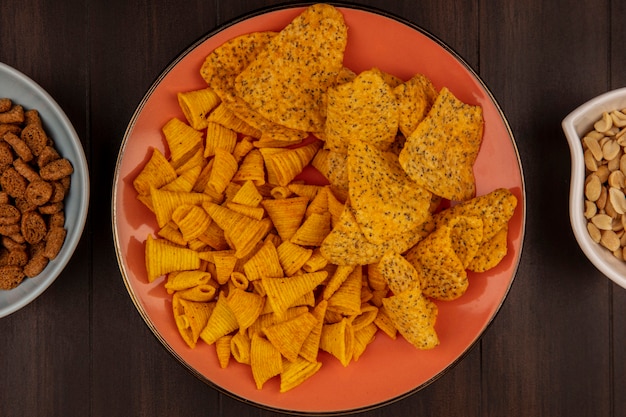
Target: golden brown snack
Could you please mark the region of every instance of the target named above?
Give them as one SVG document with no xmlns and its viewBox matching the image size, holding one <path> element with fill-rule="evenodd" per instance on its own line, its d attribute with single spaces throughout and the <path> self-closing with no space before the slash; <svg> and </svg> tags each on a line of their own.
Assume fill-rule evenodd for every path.
<svg viewBox="0 0 626 417">
<path fill-rule="evenodd" d="M 8 290 L 16 287 L 22 282 L 25 277 L 24 273 L 21 267 L 17 266 L 6 265 L 1 267 L 0 268 L 0 289 L 4 290 Z"/>
</svg>

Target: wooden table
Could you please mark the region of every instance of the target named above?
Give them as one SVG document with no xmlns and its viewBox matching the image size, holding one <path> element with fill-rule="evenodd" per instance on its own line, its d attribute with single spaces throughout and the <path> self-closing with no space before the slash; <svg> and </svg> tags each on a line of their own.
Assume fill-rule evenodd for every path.
<svg viewBox="0 0 626 417">
<path fill-rule="evenodd" d="M 518 416 L 626 416 L 626 291 L 612 284 L 588 262 L 575 242 L 568 219 L 569 151 L 560 127 L 562 118 L 581 103 L 602 92 L 626 85 L 626 2 L 605 0 L 446 1 L 371 0 L 358 2 L 400 16 L 432 32 L 464 57 L 479 73 L 501 105 L 515 134 L 524 170 L 527 192 L 527 226 L 523 255 L 516 279 L 504 306 L 477 345 L 455 367 L 426 388 L 403 400 L 363 415 Z M 259 416 L 280 415 L 231 399 L 204 384 L 174 359 L 152 334 L 136 310 L 124 286 L 116 259 L 112 238 L 110 205 L 113 170 L 124 131 L 137 103 L 163 68 L 190 44 L 219 25 L 264 6 L 280 2 L 256 0 L 243 1 L 87 1 L 3 0 L 0 4 L 0 59 L 36 80 L 59 102 L 79 132 L 90 164 L 92 187 L 90 215 L 81 243 L 66 270 L 44 294 L 24 308 L 0 320 L 0 416 Z"/>
</svg>

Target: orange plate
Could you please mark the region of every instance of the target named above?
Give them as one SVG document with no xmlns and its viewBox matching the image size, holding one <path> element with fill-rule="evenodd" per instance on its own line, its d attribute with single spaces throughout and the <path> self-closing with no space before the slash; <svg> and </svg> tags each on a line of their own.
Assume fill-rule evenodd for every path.
<svg viewBox="0 0 626 417">
<path fill-rule="evenodd" d="M 487 88 L 471 68 L 449 48 L 424 30 L 398 18 L 359 8 L 340 8 L 349 27 L 349 37 L 344 63 L 356 72 L 375 67 L 405 79 L 418 72 L 430 77 L 437 88 L 446 86 L 462 101 L 483 106 L 485 122 L 484 140 L 474 168 L 478 194 L 484 194 L 498 187 L 508 188 L 517 196 L 519 203 L 509 229 L 509 254 L 496 268 L 488 272 L 471 276 L 468 293 L 454 302 L 439 302 L 439 316 L 436 328 L 442 344 L 431 351 L 417 351 L 400 337 L 395 341 L 380 333 L 359 360 L 345 368 L 335 359 L 322 352 L 319 356 L 324 365 L 315 376 L 290 392 L 279 394 L 277 377 L 257 391 L 249 367 L 232 361 L 226 370 L 219 368 L 214 347 L 201 343 L 193 350 L 188 348 L 178 334 L 171 312 L 171 298 L 164 290 L 161 279 L 148 285 L 144 263 L 144 240 L 157 227 L 152 215 L 137 199 L 131 182 L 147 160 L 151 148 L 166 149 L 160 128 L 173 116 L 184 118 L 177 104 L 176 92 L 206 87 L 198 71 L 205 58 L 215 47 L 238 35 L 253 31 L 280 30 L 302 11 L 302 6 L 261 12 L 216 30 L 182 53 L 161 75 L 146 94 L 133 116 L 126 133 L 119 154 L 113 188 L 113 227 L 117 255 L 124 282 L 136 307 L 152 331 L 174 356 L 198 377 L 223 392 L 261 407 L 296 413 L 346 413 L 380 406 L 408 395 L 426 386 L 461 359 L 485 331 L 504 301 L 513 281 L 520 259 L 525 223 L 525 192 L 520 160 L 512 134 L 504 116 Z"/>
</svg>

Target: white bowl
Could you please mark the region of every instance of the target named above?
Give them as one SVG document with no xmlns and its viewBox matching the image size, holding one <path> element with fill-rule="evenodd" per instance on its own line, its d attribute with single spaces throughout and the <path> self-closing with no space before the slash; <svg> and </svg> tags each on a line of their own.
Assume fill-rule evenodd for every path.
<svg viewBox="0 0 626 417">
<path fill-rule="evenodd" d="M 569 208 L 570 214 L 570 219 L 574 234 L 582 250 L 597 269 L 621 287 L 626 288 L 626 262 L 617 259 L 611 252 L 592 240 L 587 231 L 587 220 L 584 216 L 584 193 L 585 167 L 583 150 L 581 140 L 584 135 L 593 129 L 593 124 L 602 117 L 603 112 L 626 108 L 626 88 L 620 88 L 603 94 L 590 100 L 574 110 L 562 122 L 562 127 L 569 144 L 571 155 L 571 174 Z"/>
<path fill-rule="evenodd" d="M 54 140 L 56 148 L 62 156 L 71 161 L 74 171 L 71 177 L 71 188 L 64 202 L 67 234 L 61 252 L 46 267 L 37 277 L 27 278 L 15 288 L 10 290 L 0 290 L 0 317 L 6 316 L 25 306 L 36 298 L 48 288 L 60 274 L 72 256 L 83 232 L 88 210 L 89 194 L 89 179 L 88 166 L 80 140 L 70 121 L 55 100 L 41 87 L 28 77 L 8 65 L 0 63 L 0 96 L 11 98 L 15 103 L 20 104 L 27 109 L 36 109 L 39 113 L 47 134 Z"/>
</svg>

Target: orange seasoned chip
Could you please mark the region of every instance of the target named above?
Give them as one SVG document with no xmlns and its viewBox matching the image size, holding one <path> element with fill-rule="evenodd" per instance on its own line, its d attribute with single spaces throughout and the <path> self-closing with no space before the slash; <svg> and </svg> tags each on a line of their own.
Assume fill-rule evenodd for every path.
<svg viewBox="0 0 626 417">
<path fill-rule="evenodd" d="M 450 240 L 455 253 L 466 269 L 467 267 L 478 251 L 481 245 L 483 238 L 483 223 L 481 218 L 473 216 L 459 216 L 453 218 L 447 223 L 450 227 Z"/>
<path fill-rule="evenodd" d="M 275 32 L 265 31 L 267 32 L 253 32 L 239 36 L 227 41 L 218 47 L 206 57 L 200 71 L 201 76 L 223 101 L 230 102 L 235 94 L 235 79 L 254 59 L 258 53 L 264 49 L 267 44 L 276 34 Z"/>
<path fill-rule="evenodd" d="M 335 290 L 328 299 L 328 310 L 340 313 L 345 316 L 351 316 L 360 314 L 361 310 L 361 298 L 362 276 L 362 269 L 360 266 L 353 269 L 336 291 Z"/>
<path fill-rule="evenodd" d="M 264 147 L 286 147 L 299 144 L 308 136 L 307 132 L 291 129 L 285 127 L 280 125 L 272 125 L 264 129 L 263 129 L 259 140 L 254 142 L 254 146 L 261 148 Z"/>
<path fill-rule="evenodd" d="M 263 331 L 268 340 L 276 347 L 287 360 L 294 362 L 298 356 L 302 346 L 310 333 L 316 325 L 318 321 L 314 315 L 306 311 L 305 313 L 288 320 L 277 323 L 263 328 Z"/>
<path fill-rule="evenodd" d="M 301 297 L 313 290 L 325 280 L 328 275 L 326 271 L 317 271 L 319 272 L 308 273 L 300 275 L 295 275 L 291 277 L 281 278 L 262 277 L 262 283 L 267 295 L 268 300 L 274 312 L 280 316 Z"/>
<path fill-rule="evenodd" d="M 472 198 L 475 194 L 474 174 L 472 169 L 482 141 L 483 131 L 482 107 L 465 104 L 457 99 L 445 86 L 440 92 L 426 117 L 407 139 L 405 146 L 399 157 L 400 163 L 409 176 L 418 184 L 437 195 L 450 200 L 463 201 Z"/>
<path fill-rule="evenodd" d="M 381 299 L 381 305 L 378 310 L 374 323 L 377 327 L 393 340 L 397 339 L 397 329 L 387 312 L 382 302 L 386 297 Z"/>
<path fill-rule="evenodd" d="M 416 228 L 427 220 L 430 215 L 429 209 L 431 198 L 431 193 L 411 180 L 402 169 L 395 155 L 383 152 L 374 146 L 357 139 L 350 141 L 348 149 L 348 169 L 350 202 L 354 209 L 355 217 L 366 239 L 376 244 L 380 244 Z"/>
<path fill-rule="evenodd" d="M 265 338 L 256 333 L 251 337 L 251 343 L 250 362 L 252 373 L 257 389 L 262 389 L 263 385 L 271 378 L 280 374 L 283 370 L 283 362 L 281 354 L 276 347 Z"/>
<path fill-rule="evenodd" d="M 298 386 L 318 372 L 322 365 L 322 362 L 313 361 L 309 361 L 302 357 L 298 357 L 293 361 L 284 363 L 284 367 L 283 371 L 280 375 L 280 392 L 284 393 Z"/>
<path fill-rule="evenodd" d="M 189 347 L 194 348 L 198 340 L 200 334 L 206 325 L 209 317 L 216 303 L 197 302 L 191 301 L 181 298 L 179 294 L 175 293 L 172 299 L 172 308 L 176 325 L 182 338 Z"/>
<path fill-rule="evenodd" d="M 319 246 L 331 230 L 331 216 L 329 212 L 323 213 L 313 213 L 308 217 L 305 220 L 291 238 L 291 242 L 303 246 Z"/>
<path fill-rule="evenodd" d="M 336 357 L 345 368 L 348 365 L 352 358 L 354 346 L 354 331 L 348 319 L 344 318 L 337 323 L 325 324 L 322 329 L 320 344 L 320 348 Z"/>
<path fill-rule="evenodd" d="M 207 158 L 213 156 L 218 148 L 227 151 L 227 153 L 232 154 L 237 140 L 237 133 L 234 131 L 215 122 L 207 122 L 207 129 L 204 152 L 204 157 Z"/>
<path fill-rule="evenodd" d="M 197 252 L 186 248 L 175 245 L 164 239 L 155 239 L 149 234 L 145 244 L 145 259 L 148 281 L 153 282 L 156 278 L 174 271 L 195 270 L 200 267 L 200 259 Z"/>
<path fill-rule="evenodd" d="M 213 199 L 208 195 L 203 193 L 181 192 L 158 190 L 153 188 L 151 192 L 153 208 L 159 227 L 163 227 L 170 221 L 175 210 L 182 205 L 199 205 L 205 202 L 211 202 Z"/>
<path fill-rule="evenodd" d="M 341 286 L 348 277 L 350 275 L 355 271 L 356 265 L 352 264 L 353 265 L 340 265 L 336 268 L 331 277 L 324 287 L 322 298 L 327 301 Z"/>
<path fill-rule="evenodd" d="M 192 167 L 181 172 L 181 173 L 177 178 L 160 188 L 161 191 L 188 192 L 192 192 L 193 188 L 197 181 L 202 171 L 203 167 L 202 165 L 197 165 Z"/>
<path fill-rule="evenodd" d="M 328 92 L 327 115 L 324 134 L 325 138 L 325 148 L 342 153 L 346 153 L 349 142 L 354 139 L 362 140 L 385 151 L 395 139 L 398 128 L 398 115 L 396 99 L 390 86 L 386 83 L 380 70 L 372 69 L 360 73 L 353 81 L 330 88 Z"/>
<path fill-rule="evenodd" d="M 259 192 L 257 188 L 252 180 L 246 180 L 233 197 L 231 201 L 233 203 L 245 205 L 252 207 L 258 207 L 262 200 L 263 200 L 263 196 Z"/>
<path fill-rule="evenodd" d="M 289 149 L 274 153 L 268 156 L 267 165 L 268 172 L 270 169 L 275 173 L 278 185 L 286 186 L 298 175 L 303 171 L 304 167 L 310 163 L 321 146 L 321 141 L 315 141 L 305 145 L 293 149 Z"/>
<path fill-rule="evenodd" d="M 236 317 L 229 305 L 224 294 L 219 294 L 215 307 L 209 317 L 206 325 L 199 335 L 201 339 L 208 344 L 213 344 L 221 337 L 231 333 L 239 327 L 238 322 Z"/>
<path fill-rule="evenodd" d="M 215 343 L 216 352 L 219 364 L 222 369 L 227 368 L 231 357 L 231 343 L 233 336 L 227 335 L 218 339 Z"/>
<path fill-rule="evenodd" d="M 406 258 L 417 270 L 421 279 L 421 288 L 425 295 L 438 300 L 452 300 L 458 298 L 465 293 L 469 284 L 467 274 L 463 262 L 457 254 L 451 236 L 454 225 L 446 224 L 436 229 L 406 253 Z"/>
<path fill-rule="evenodd" d="M 197 130 L 201 130 L 207 127 L 207 116 L 220 102 L 219 96 L 211 88 L 206 88 L 202 89 L 182 92 L 177 93 L 177 97 L 179 105 L 186 119 L 190 126 Z"/>
<path fill-rule="evenodd" d="M 378 329 L 374 323 L 369 323 L 369 324 L 359 329 L 355 329 L 354 345 L 353 354 L 353 360 L 356 362 L 365 351 L 367 346 L 374 341 L 376 333 Z"/>
<path fill-rule="evenodd" d="M 517 204 L 517 198 L 510 190 L 502 188 L 498 188 L 486 194 L 474 198 L 466 202 L 460 203 L 438 213 L 433 217 L 437 225 L 448 222 L 451 219 L 459 215 L 479 217 L 483 222 L 483 240 L 489 240 L 504 227 L 506 226 L 513 215 Z"/>
<path fill-rule="evenodd" d="M 264 161 L 262 153 L 258 150 L 252 150 L 247 153 L 233 177 L 232 180 L 238 182 L 252 181 L 257 186 L 261 186 L 266 183 L 265 176 Z"/>
<path fill-rule="evenodd" d="M 182 205 L 177 207 L 172 214 L 172 219 L 179 228 L 185 241 L 189 242 L 191 240 L 195 239 L 204 233 L 211 222 L 211 219 L 204 209 L 196 205 Z"/>
<path fill-rule="evenodd" d="M 320 149 L 311 162 L 311 166 L 317 169 L 328 181 L 334 187 L 341 190 L 347 191 L 349 186 L 348 183 L 347 154 L 325 149 Z"/>
<path fill-rule="evenodd" d="M 420 277 L 418 272 L 413 265 L 400 254 L 393 252 L 387 252 L 382 258 L 378 265 L 377 269 L 386 282 L 390 290 L 395 293 L 399 293 L 414 286 L 421 287 Z"/>
<path fill-rule="evenodd" d="M 251 350 L 251 339 L 249 336 L 247 331 L 238 330 L 232 337 L 230 344 L 230 351 L 233 357 L 237 362 L 247 364 L 249 365 L 251 360 L 250 358 Z"/>
<path fill-rule="evenodd" d="M 188 289 L 199 285 L 203 285 L 207 284 L 211 278 L 211 274 L 207 272 L 195 270 L 196 271 L 179 271 L 170 273 L 164 286 L 167 289 L 168 293 L 172 293 Z"/>
<path fill-rule="evenodd" d="M 356 221 L 354 211 L 350 206 L 346 206 L 338 222 L 331 231 L 331 233 L 325 238 L 320 247 L 322 254 L 332 263 L 338 265 L 365 265 L 378 262 L 387 251 L 394 251 L 400 253 L 404 252 L 415 245 L 422 237 L 420 226 L 413 230 L 408 230 L 400 236 L 395 239 L 389 240 L 379 244 L 373 243 L 366 239 L 359 225 Z"/>
<path fill-rule="evenodd" d="M 311 362 L 317 361 L 319 350 L 320 339 L 328 302 L 325 299 L 316 304 L 311 313 L 316 320 L 316 324 L 307 337 L 302 346 L 299 352 L 300 356 Z"/>
<path fill-rule="evenodd" d="M 257 280 L 264 276 L 267 277 L 280 277 L 284 276 L 284 273 L 280 263 L 278 251 L 271 240 L 266 240 L 258 251 L 249 259 L 244 263 L 243 268 L 248 279 L 251 281 Z"/>
<path fill-rule="evenodd" d="M 181 298 L 189 301 L 200 302 L 207 302 L 212 301 L 215 297 L 217 291 L 215 286 L 211 284 L 201 284 L 191 288 L 183 290 L 176 292 Z"/>
<path fill-rule="evenodd" d="M 468 270 L 478 272 L 484 272 L 496 266 L 507 254 L 507 247 L 508 226 L 505 226 L 492 237 L 488 240 L 483 242 L 473 259 L 469 263 Z"/>
<path fill-rule="evenodd" d="M 176 179 L 177 175 L 174 169 L 162 153 L 158 149 L 154 148 L 150 158 L 142 170 L 135 178 L 133 182 L 134 187 L 139 194 L 140 195 L 149 195 L 151 187 L 157 189 L 170 182 Z"/>
<path fill-rule="evenodd" d="M 429 78 L 421 74 L 415 74 L 411 79 L 395 87 L 393 91 L 395 95 L 398 105 L 399 129 L 405 137 L 409 137 L 421 121 L 425 118 L 438 94 L 436 89 Z"/>
<path fill-rule="evenodd" d="M 267 199 L 262 201 L 261 204 L 267 212 L 281 238 L 286 241 L 290 240 L 300 226 L 305 214 L 308 202 L 307 197 L 293 197 L 282 199 Z"/>
<path fill-rule="evenodd" d="M 230 291 L 226 300 L 232 312 L 237 320 L 239 330 L 244 330 L 251 326 L 253 322 L 257 319 L 263 309 L 265 298 L 257 294 L 250 292 L 248 292 L 238 288 L 235 288 Z"/>
<path fill-rule="evenodd" d="M 289 276 L 293 275 L 301 269 L 310 259 L 313 253 L 313 250 L 308 248 L 303 247 L 290 241 L 283 241 L 277 248 L 278 257 L 281 265 L 284 271 L 285 275 Z M 311 273 L 315 271 L 307 271 Z"/>
<path fill-rule="evenodd" d="M 434 327 L 438 311 L 436 304 L 424 296 L 418 287 L 412 288 L 382 300 L 388 315 L 401 335 L 410 343 L 418 349 L 431 349 L 435 347 L 439 344 L 439 339 Z"/>
<path fill-rule="evenodd" d="M 335 80 L 343 65 L 343 55 L 347 41 L 347 27 L 339 10 L 327 4 L 316 4 L 309 7 L 292 21 L 274 37 L 256 57 L 236 78 L 235 87 L 239 95 L 263 116 L 277 124 L 307 132 L 321 131 L 324 125 L 323 109 L 324 95 L 327 89 Z"/>
<path fill-rule="evenodd" d="M 207 186 L 219 194 L 223 193 L 237 171 L 238 169 L 238 165 L 231 153 L 224 149 L 218 148 L 215 151 L 213 168 L 209 177 L 207 184 Z"/>
<path fill-rule="evenodd" d="M 207 121 L 217 123 L 231 130 L 246 136 L 257 138 L 261 138 L 261 132 L 248 124 L 229 109 L 224 103 L 220 103 L 207 117 Z"/>
<path fill-rule="evenodd" d="M 198 151 L 203 145 L 203 136 L 201 132 L 192 128 L 192 127 L 177 118 L 172 118 L 161 128 L 167 142 L 170 153 L 170 162 L 175 169 L 184 163 Z"/>
</svg>

